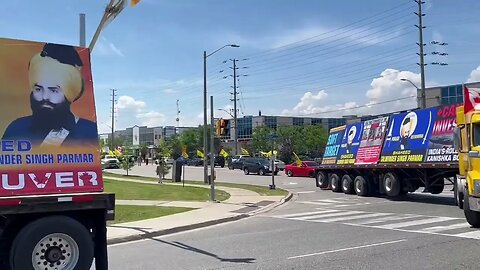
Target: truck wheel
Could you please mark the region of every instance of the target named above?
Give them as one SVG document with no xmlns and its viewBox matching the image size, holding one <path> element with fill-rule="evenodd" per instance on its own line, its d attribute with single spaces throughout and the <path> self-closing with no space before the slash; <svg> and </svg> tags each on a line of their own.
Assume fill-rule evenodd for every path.
<svg viewBox="0 0 480 270">
<path fill-rule="evenodd" d="M 480 212 L 478 212 L 470 210 L 469 205 L 469 197 L 467 193 L 465 193 L 464 196 L 464 214 L 467 221 L 473 228 L 480 228 Z"/>
<path fill-rule="evenodd" d="M 342 179 L 341 184 L 342 182 L 342 191 L 346 194 L 354 194 L 354 184 L 352 178 L 350 177 L 351 176 L 347 174 L 343 176 Z"/>
<path fill-rule="evenodd" d="M 60 269 L 67 270 L 90 269 L 93 259 L 93 244 L 92 239 L 87 229 L 77 221 L 71 218 L 62 216 L 52 216 L 39 219 L 28 224 L 18 233 L 12 245 L 10 252 L 10 265 L 13 270 L 29 269 L 40 270 Z"/>
<path fill-rule="evenodd" d="M 461 183 L 457 177 L 455 177 L 454 184 L 454 197 L 456 205 L 461 209 L 463 209 L 464 194 L 463 196 L 463 194 L 458 187 L 458 185 L 461 185 Z M 461 190 L 463 190 L 462 188 Z"/>
<path fill-rule="evenodd" d="M 342 190 L 339 176 L 336 174 L 331 174 L 330 176 L 330 180 L 331 188 L 333 192 L 342 192 Z"/>
<path fill-rule="evenodd" d="M 321 171 L 317 173 L 316 178 L 317 187 L 324 189 L 328 188 L 328 179 L 327 175 L 323 172 L 322 173 Z"/>
<path fill-rule="evenodd" d="M 399 195 L 400 195 L 401 187 L 400 179 L 393 173 L 389 172 L 384 175 L 383 181 L 385 193 L 390 197 L 395 197 Z"/>
<path fill-rule="evenodd" d="M 443 192 L 444 188 L 444 183 L 442 182 L 441 184 L 430 187 L 429 190 L 431 194 L 439 194 Z"/>
<path fill-rule="evenodd" d="M 357 176 L 354 181 L 354 185 L 356 194 L 359 196 L 368 196 L 369 193 L 368 184 L 366 180 L 363 176 Z"/>
<path fill-rule="evenodd" d="M 249 173 L 250 173 L 248 168 L 246 166 L 243 170 L 245 175 L 249 175 Z"/>
</svg>

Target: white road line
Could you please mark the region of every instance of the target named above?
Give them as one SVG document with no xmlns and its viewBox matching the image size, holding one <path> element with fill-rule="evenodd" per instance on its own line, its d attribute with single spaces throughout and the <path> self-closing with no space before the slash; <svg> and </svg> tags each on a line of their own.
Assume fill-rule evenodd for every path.
<svg viewBox="0 0 480 270">
<path fill-rule="evenodd" d="M 293 219 L 300 220 L 312 220 L 327 217 L 334 217 L 346 215 L 351 215 L 364 213 L 366 212 L 358 211 L 345 211 L 338 213 L 327 214 L 311 215 L 313 216 L 299 217 Z"/>
<path fill-rule="evenodd" d="M 464 228 L 470 228 L 471 226 L 470 224 L 466 223 L 456 223 L 458 224 L 454 224 L 445 226 L 439 226 L 427 228 L 421 229 L 421 231 L 430 232 L 437 232 L 450 230 Z"/>
<path fill-rule="evenodd" d="M 333 204 L 331 203 L 318 202 L 312 201 L 295 201 L 298 203 L 306 204 L 310 204 L 324 206 L 330 206 Z"/>
<path fill-rule="evenodd" d="M 307 194 L 314 193 L 317 191 L 299 191 L 301 192 L 297 192 L 297 194 Z"/>
<path fill-rule="evenodd" d="M 319 200 L 314 201 L 316 202 L 329 203 L 331 204 L 332 203 L 344 203 L 340 200 L 341 201 L 330 199 L 323 199 Z"/>
<path fill-rule="evenodd" d="M 274 217 L 283 218 L 291 218 L 295 217 L 306 216 L 315 214 L 328 213 L 334 212 L 338 212 L 340 210 L 322 210 L 320 211 L 307 212 L 301 213 L 291 214 L 276 216 Z"/>
<path fill-rule="evenodd" d="M 315 221 L 328 222 L 335 222 L 349 220 L 359 219 L 375 217 L 381 216 L 392 215 L 388 213 L 371 213 L 369 214 L 363 214 L 352 216 L 341 217 L 322 219 L 318 219 Z"/>
<path fill-rule="evenodd" d="M 286 259 L 294 259 L 307 257 L 332 253 L 344 251 L 352 250 L 370 247 L 385 245 L 398 243 L 403 242 L 408 240 L 406 239 L 402 239 L 398 240 L 379 243 L 372 244 L 359 246 L 346 248 L 321 252 L 308 254 L 295 256 L 289 257 Z"/>
<path fill-rule="evenodd" d="M 431 218 L 418 220 L 405 222 L 391 224 L 378 226 L 372 226 L 378 228 L 393 229 L 405 227 L 420 225 L 432 223 L 447 221 L 456 219 L 457 218 L 443 217 L 434 217 L 436 218 Z"/>
<path fill-rule="evenodd" d="M 423 217 L 420 215 L 407 215 L 403 216 L 404 215 L 400 216 L 388 217 L 379 218 L 371 220 L 360 222 L 356 222 L 356 224 L 363 225 L 365 225 L 375 223 L 387 222 L 392 221 L 406 219 L 410 218 Z"/>
<path fill-rule="evenodd" d="M 468 238 L 475 239 L 480 239 L 480 231 L 472 231 L 470 232 L 463 233 L 457 234 L 453 234 L 452 236 Z"/>
</svg>

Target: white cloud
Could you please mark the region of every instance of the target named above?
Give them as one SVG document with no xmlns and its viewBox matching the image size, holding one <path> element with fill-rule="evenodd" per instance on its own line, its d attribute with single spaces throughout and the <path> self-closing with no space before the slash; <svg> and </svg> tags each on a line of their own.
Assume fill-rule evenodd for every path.
<svg viewBox="0 0 480 270">
<path fill-rule="evenodd" d="M 146 107 L 146 103 L 142 101 L 138 101 L 133 98 L 134 97 L 126 96 L 120 96 L 118 100 L 117 107 L 119 109 L 123 110 L 127 109 L 131 109 L 134 110 L 138 112 L 145 108 Z"/>
<path fill-rule="evenodd" d="M 178 91 L 171 88 L 170 88 L 163 90 L 164 93 L 169 94 L 173 94 L 178 92 Z"/>
<path fill-rule="evenodd" d="M 161 125 L 165 122 L 166 118 L 164 114 L 156 111 L 151 110 L 147 110 L 147 106 L 146 102 L 136 99 L 130 96 L 120 96 L 117 103 L 117 112 L 116 116 L 117 122 L 117 129 L 123 129 L 127 127 L 131 127 L 135 125 L 146 126 L 152 127 Z"/>
<path fill-rule="evenodd" d="M 370 89 L 366 90 L 365 95 L 367 99 L 366 104 L 360 104 L 356 101 L 349 101 L 335 104 L 335 101 L 331 99 L 326 91 L 321 90 L 316 93 L 308 92 L 304 93 L 299 102 L 290 110 L 284 110 L 281 114 L 288 115 L 302 115 L 316 117 L 340 117 L 346 115 L 371 115 L 415 108 L 417 107 L 416 96 L 416 88 L 408 82 L 400 80 L 405 79 L 412 81 L 415 85 L 420 86 L 420 75 L 409 71 L 401 71 L 393 69 L 387 69 L 381 73 L 379 77 L 372 80 Z"/>
<path fill-rule="evenodd" d="M 479 82 L 480 80 L 480 66 L 479 66 L 471 72 L 469 78 L 468 77 L 467 82 Z"/>
<path fill-rule="evenodd" d="M 119 56 L 123 57 L 124 56 L 123 52 L 105 37 L 103 36 L 98 42 L 95 47 L 95 49 L 93 52 L 103 56 Z"/>
</svg>

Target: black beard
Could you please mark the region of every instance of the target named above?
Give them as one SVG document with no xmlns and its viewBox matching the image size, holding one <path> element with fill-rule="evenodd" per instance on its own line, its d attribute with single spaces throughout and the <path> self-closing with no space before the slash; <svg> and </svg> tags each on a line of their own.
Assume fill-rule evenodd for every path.
<svg viewBox="0 0 480 270">
<path fill-rule="evenodd" d="M 55 104 L 48 101 L 38 101 L 33 98 L 33 94 L 30 94 L 30 101 L 31 105 L 33 120 L 33 125 L 34 131 L 49 132 L 53 129 L 54 130 L 59 130 L 64 128 L 70 131 L 75 125 L 75 119 L 74 115 L 70 112 L 70 104 L 67 100 L 59 104 Z M 51 108 L 42 107 L 44 105 L 49 105 Z"/>
</svg>

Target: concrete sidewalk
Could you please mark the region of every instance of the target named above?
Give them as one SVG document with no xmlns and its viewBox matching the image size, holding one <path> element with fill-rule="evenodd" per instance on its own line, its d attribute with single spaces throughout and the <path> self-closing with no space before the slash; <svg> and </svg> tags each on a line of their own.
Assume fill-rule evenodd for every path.
<svg viewBox="0 0 480 270">
<path fill-rule="evenodd" d="M 224 191 L 230 194 L 230 198 L 222 202 L 200 202 L 166 201 L 130 200 L 116 200 L 117 205 L 139 205 L 170 206 L 196 208 L 198 209 L 172 215 L 156 218 L 126 223 L 116 224 L 108 226 L 108 243 L 111 244 L 142 239 L 162 235 L 193 229 L 236 220 L 256 214 L 270 209 L 287 201 L 293 196 L 290 192 L 287 196 L 262 196 L 255 192 L 249 190 L 219 186 L 215 188 Z M 105 179 L 120 181 L 134 182 L 146 184 L 160 185 L 154 181 L 139 180 L 105 176 Z M 187 186 L 192 186 L 204 188 L 210 188 L 203 185 L 184 184 Z M 179 185 L 174 183 L 165 183 L 165 185 Z"/>
</svg>

